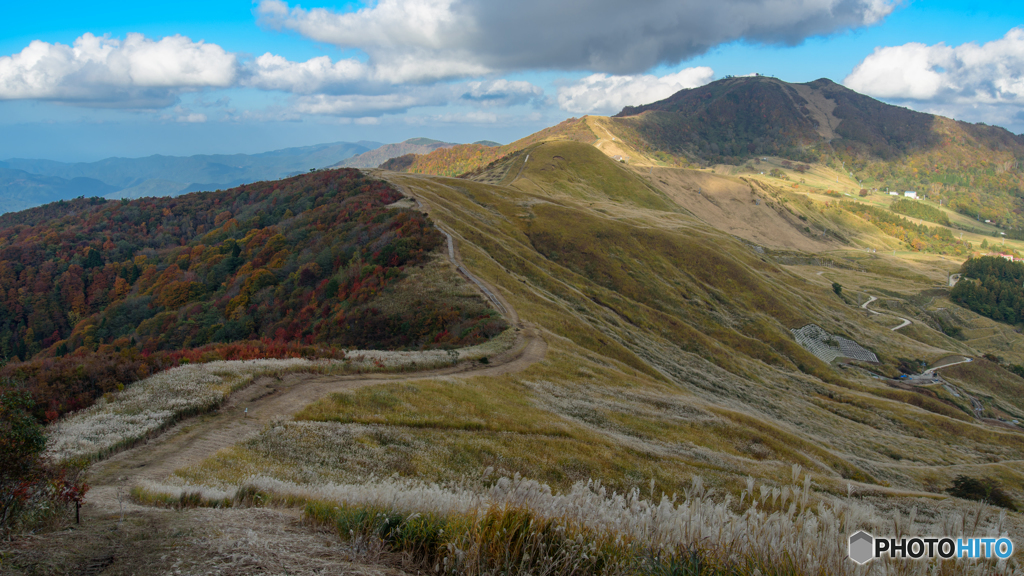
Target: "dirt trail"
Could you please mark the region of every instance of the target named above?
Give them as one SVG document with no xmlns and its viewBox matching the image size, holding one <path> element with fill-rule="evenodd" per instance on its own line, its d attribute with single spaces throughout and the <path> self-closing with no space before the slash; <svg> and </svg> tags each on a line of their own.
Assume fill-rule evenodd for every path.
<svg viewBox="0 0 1024 576">
<path fill-rule="evenodd" d="M 454 241 L 455 236 L 450 227 L 446 226 L 432 209 L 431 205 L 418 197 L 413 196 L 407 187 L 393 180 L 386 180 L 398 189 L 415 203 L 416 207 L 431 216 L 440 231 L 446 236 L 447 242 L 448 258 L 455 267 L 458 273 L 462 275 L 479 289 L 482 296 L 489 300 L 511 325 L 523 327 L 515 310 L 494 287 L 471 272 L 462 264 L 460 251 L 458 246 Z M 403 173 L 400 176 L 418 178 L 418 175 Z M 530 155 L 527 155 L 523 166 L 528 160 Z"/>
<path fill-rule="evenodd" d="M 177 469 L 198 463 L 222 449 L 237 443 L 257 433 L 277 418 L 287 418 L 311 403 L 332 393 L 393 381 L 411 381 L 447 376 L 463 377 L 492 376 L 521 371 L 544 356 L 547 345 L 533 327 L 520 329 L 516 344 L 510 350 L 491 358 L 486 366 L 475 363 L 448 368 L 414 373 L 344 376 L 324 376 L 304 374 L 289 375 L 281 379 L 262 378 L 252 385 L 232 395 L 219 411 L 181 422 L 150 442 L 93 465 L 90 475 L 92 486 L 88 500 L 91 505 L 109 509 L 118 508 L 117 491 L 119 487 L 131 486 L 142 480 L 161 481 Z"/>
<path fill-rule="evenodd" d="M 340 543 L 335 534 L 323 534 L 299 525 L 297 512 L 286 510 L 190 510 L 174 512 L 129 503 L 127 490 L 142 480 L 162 481 L 179 468 L 194 464 L 263 430 L 277 418 L 286 418 L 327 394 L 388 382 L 421 380 L 442 376 L 460 378 L 500 375 L 522 371 L 545 357 L 547 345 L 537 328 L 520 320 L 512 306 L 495 289 L 466 270 L 459 259 L 458 247 L 447 232 L 451 262 L 494 302 L 517 332 L 515 343 L 508 350 L 488 358 L 488 365 L 470 361 L 456 366 L 413 373 L 336 376 L 294 374 L 279 378 L 264 377 L 232 395 L 218 411 L 182 421 L 152 440 L 93 465 L 88 478 L 92 486 L 82 510 L 83 525 L 71 532 L 63 531 L 21 540 L 16 547 L 0 545 L 0 553 L 10 553 L 12 574 L 61 574 L 68 573 L 139 574 L 201 573 L 220 574 L 305 573 L 372 574 L 403 574 L 395 559 L 382 557 L 379 551 L 354 550 L 353 545 Z"/>
<path fill-rule="evenodd" d="M 972 362 L 971 358 L 963 356 L 952 356 L 939 360 L 936 365 L 924 371 L 925 374 L 932 373 L 936 370 L 943 368 L 960 364 Z"/>
<path fill-rule="evenodd" d="M 517 331 L 516 341 L 511 348 L 488 359 L 488 364 L 464 363 L 453 367 L 413 373 L 404 373 L 344 376 L 290 375 L 282 379 L 263 378 L 252 385 L 232 395 L 219 411 L 179 423 L 157 438 L 142 446 L 123 452 L 93 466 L 90 475 L 93 486 L 89 499 L 93 506 L 109 508 L 121 506 L 116 497 L 119 487 L 130 486 L 142 480 L 162 480 L 179 468 L 200 462 L 223 448 L 233 445 L 260 431 L 276 418 L 287 418 L 309 404 L 332 393 L 392 381 L 410 381 L 446 376 L 467 377 L 499 375 L 521 371 L 544 357 L 547 346 L 536 327 L 521 321 L 513 307 L 491 286 L 467 270 L 462 264 L 458 248 L 446 227 L 438 222 L 448 241 L 448 255 L 456 269 L 478 287 L 486 298 L 490 299 Z M 429 212 L 429 206 L 416 200 L 420 208 Z"/>
<path fill-rule="evenodd" d="M 861 305 L 861 308 L 866 310 L 870 313 L 874 315 L 880 315 L 881 313 L 870 309 L 866 306 L 878 299 L 874 296 L 869 296 L 868 301 Z M 895 331 L 910 325 L 912 322 L 911 320 L 901 317 L 893 315 L 895 317 L 901 320 L 903 322 L 897 326 L 890 329 L 891 331 Z"/>
<path fill-rule="evenodd" d="M 179 468 L 200 462 L 223 448 L 233 445 L 260 431 L 276 418 L 287 418 L 307 405 L 332 393 L 392 381 L 410 381 L 446 376 L 467 377 L 499 375 L 521 371 L 544 357 L 547 346 L 534 326 L 521 322 L 515 310 L 495 289 L 465 269 L 460 260 L 458 248 L 446 227 L 439 223 L 448 238 L 449 257 L 458 270 L 474 283 L 502 311 L 509 322 L 517 331 L 516 341 L 511 348 L 488 359 L 488 364 L 466 363 L 454 367 L 411 373 L 342 376 L 290 375 L 282 379 L 262 378 L 250 386 L 232 395 L 223 407 L 216 412 L 181 422 L 148 443 L 121 453 L 94 465 L 90 473 L 92 488 L 88 499 L 91 506 L 108 509 L 120 509 L 118 490 L 142 480 L 162 480 Z M 429 207 L 417 201 L 422 209 L 429 211 Z"/>
</svg>

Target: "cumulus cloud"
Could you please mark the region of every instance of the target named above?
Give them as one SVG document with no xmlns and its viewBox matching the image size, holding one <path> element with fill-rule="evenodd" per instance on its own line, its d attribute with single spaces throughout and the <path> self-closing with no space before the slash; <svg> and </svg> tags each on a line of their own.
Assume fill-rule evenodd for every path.
<svg viewBox="0 0 1024 576">
<path fill-rule="evenodd" d="M 581 0 L 577 2 L 551 2 L 547 0 L 524 0 L 517 2 L 495 2 L 488 0 L 381 0 L 368 7 L 349 12 L 293 7 L 280 0 L 261 0 L 256 10 L 260 23 L 270 28 L 293 31 L 314 40 L 366 51 L 372 64 L 384 70 L 394 67 L 394 78 L 410 78 L 417 66 L 393 66 L 397 62 L 422 62 L 419 70 L 422 80 L 466 77 L 490 71 L 537 69 L 587 70 L 621 75 L 641 72 L 661 63 L 676 63 L 721 44 L 739 40 L 772 44 L 797 44 L 807 37 L 875 24 L 890 13 L 898 0 L 799 0 L 791 3 L 774 0 L 649 0 L 642 6 L 619 0 Z"/>
<path fill-rule="evenodd" d="M 395 85 L 425 83 L 449 77 L 475 76 L 487 72 L 484 68 L 461 61 L 455 62 L 420 58 L 414 55 L 406 55 L 378 65 L 370 65 L 353 58 L 332 62 L 328 56 L 315 57 L 305 62 L 294 62 L 267 52 L 246 65 L 247 78 L 243 81 L 244 85 L 267 90 L 279 90 L 302 94 L 381 91 Z"/>
<path fill-rule="evenodd" d="M 960 118 L 1002 123 L 1017 116 L 1024 108 L 1024 28 L 1013 28 L 1001 39 L 982 44 L 970 43 L 954 46 L 913 43 L 889 47 L 879 47 L 859 64 L 843 82 L 849 88 L 879 98 L 899 101 L 915 107 Z"/>
<path fill-rule="evenodd" d="M 595 74 L 582 79 L 576 83 L 559 88 L 557 97 L 560 108 L 569 112 L 584 114 L 615 114 L 625 107 L 651 103 L 668 97 L 682 89 L 693 88 L 704 85 L 713 80 L 714 72 L 710 67 L 693 67 L 660 77 L 652 75 L 620 76 L 611 76 L 604 74 Z"/>
<path fill-rule="evenodd" d="M 278 55 L 266 53 L 253 61 L 247 68 L 249 75 L 242 84 L 264 90 L 286 91 L 299 94 L 328 93 L 349 90 L 355 85 L 365 83 L 369 76 L 367 68 L 363 63 L 351 58 L 332 63 L 329 57 L 323 56 L 311 59 L 305 62 L 294 62 Z"/>
<path fill-rule="evenodd" d="M 413 107 L 443 105 L 454 102 L 477 107 L 500 105 L 508 106 L 543 100 L 543 90 L 527 82 L 496 79 L 458 84 L 415 84 L 419 81 L 449 75 L 445 70 L 458 70 L 450 75 L 478 74 L 483 69 L 473 63 L 418 60 L 410 54 L 378 66 L 352 58 L 333 61 L 326 55 L 299 62 L 269 52 L 248 61 L 215 45 L 177 35 L 154 40 L 135 33 L 121 39 L 84 34 L 71 46 L 35 41 L 19 53 L 0 58 L 0 99 L 43 99 L 89 106 L 168 109 L 178 103 L 182 94 L 207 89 L 242 87 L 293 94 L 291 114 L 331 115 L 341 117 L 370 118 L 387 113 L 401 113 Z M 204 122 L 209 119 L 204 113 L 184 113 L 179 105 L 161 118 L 179 122 Z M 201 98 L 194 101 L 196 106 L 212 107 Z M 237 119 L 232 108 L 228 116 Z"/>
<path fill-rule="evenodd" d="M 210 87 L 226 87 L 235 83 L 238 75 L 237 57 L 217 45 L 194 41 L 179 35 L 166 37 L 157 41 L 149 39 L 140 34 L 128 34 L 124 40 L 96 36 L 87 33 L 75 40 L 72 46 L 35 40 L 18 54 L 0 57 L 0 99 L 45 99 L 86 104 L 137 107 L 165 107 L 176 101 L 177 95 L 184 91 Z"/>
<path fill-rule="evenodd" d="M 477 76 L 488 73 L 489 69 L 462 51 L 452 48 L 451 39 L 466 32 L 461 21 L 453 14 L 451 0 L 417 0 L 413 2 L 383 0 L 375 6 L 350 13 L 340 14 L 321 8 L 306 10 L 298 7 L 292 8 L 279 0 L 265 0 L 257 6 L 257 14 L 262 24 L 271 28 L 291 30 L 309 38 L 342 46 L 358 48 L 372 55 L 386 53 L 386 57 L 371 57 L 374 80 L 393 83 L 428 82 L 453 78 Z"/>
</svg>

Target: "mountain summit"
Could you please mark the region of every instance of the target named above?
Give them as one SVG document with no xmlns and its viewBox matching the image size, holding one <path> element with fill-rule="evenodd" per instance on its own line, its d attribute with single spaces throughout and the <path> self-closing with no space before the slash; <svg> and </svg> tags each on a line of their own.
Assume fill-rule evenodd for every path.
<svg viewBox="0 0 1024 576">
<path fill-rule="evenodd" d="M 727 78 L 693 89 L 682 90 L 666 99 L 647 105 L 625 108 L 615 117 L 656 148 L 684 156 L 700 163 L 737 163 L 756 155 L 776 155 L 802 161 L 817 161 L 822 154 L 841 152 L 862 160 L 896 160 L 913 153 L 939 148 L 948 140 L 969 139 L 984 147 L 999 150 L 1012 149 L 1017 155 L 1024 154 L 1024 139 L 1001 128 L 956 121 L 884 103 L 825 79 L 802 84 L 785 82 L 771 77 L 756 76 Z M 943 131 L 951 133 L 944 139 Z"/>
</svg>

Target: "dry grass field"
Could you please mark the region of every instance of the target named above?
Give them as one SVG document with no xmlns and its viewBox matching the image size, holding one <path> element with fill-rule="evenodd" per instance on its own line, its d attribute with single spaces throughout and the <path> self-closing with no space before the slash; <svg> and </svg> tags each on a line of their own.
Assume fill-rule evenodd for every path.
<svg viewBox="0 0 1024 576">
<path fill-rule="evenodd" d="M 349 543 L 383 542 L 405 556 L 389 566 L 460 573 L 868 574 L 845 560 L 845 537 L 855 529 L 1007 534 L 1024 543 L 1022 515 L 954 499 L 943 492 L 958 475 L 996 479 L 1018 503 L 1024 503 L 1024 431 L 1009 421 L 1024 418 L 1024 380 L 980 356 L 988 352 L 1024 364 L 1024 341 L 1014 330 L 951 304 L 945 278 L 960 262 L 899 251 L 895 241 L 863 221 L 823 205 L 836 199 L 814 192 L 834 175 L 815 168 L 795 190 L 750 173 L 731 174 L 612 161 L 606 154 L 625 152 L 597 125 L 598 147 L 574 142 L 541 142 L 470 180 L 378 171 L 453 235 L 463 265 L 487 284 L 514 313 L 509 323 L 542 339 L 544 351 L 504 372 L 489 372 L 478 354 L 472 371 L 402 376 L 323 393 L 234 443 L 135 488 L 136 502 L 171 507 L 272 505 L 301 508 L 308 525 L 337 532 Z M 879 365 L 824 363 L 797 344 L 789 330 L 813 322 L 878 354 Z M 917 562 L 886 564 L 885 574 L 1012 573 L 1012 565 Z M 893 379 L 908 362 L 923 369 L 955 354 L 979 360 L 939 370 L 945 384 L 910 385 Z M 960 339 L 943 333 L 950 325 L 961 329 Z M 900 316 L 912 324 L 893 332 Z M 874 314 L 861 307 L 872 296 Z"/>
</svg>

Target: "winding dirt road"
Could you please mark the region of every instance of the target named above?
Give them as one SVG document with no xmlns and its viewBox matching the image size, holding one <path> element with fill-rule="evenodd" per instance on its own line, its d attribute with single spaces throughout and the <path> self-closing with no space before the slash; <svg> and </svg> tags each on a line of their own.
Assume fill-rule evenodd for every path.
<svg viewBox="0 0 1024 576">
<path fill-rule="evenodd" d="M 360 375 L 338 377 L 303 374 L 288 375 L 280 379 L 264 377 L 248 387 L 233 394 L 221 409 L 215 412 L 183 421 L 149 442 L 95 464 L 90 471 L 90 479 L 93 486 L 88 498 L 90 505 L 117 509 L 117 490 L 143 480 L 162 481 L 179 468 L 198 463 L 222 449 L 244 440 L 262 430 L 275 419 L 289 417 L 314 401 L 336 392 L 353 390 L 371 385 L 397 381 L 406 382 L 446 376 L 462 377 L 491 376 L 521 371 L 544 357 L 547 345 L 533 327 L 519 328 L 516 344 L 506 352 L 490 358 L 487 366 L 474 362 L 450 368 L 411 373 Z"/>
<path fill-rule="evenodd" d="M 860 307 L 866 310 L 870 313 L 876 315 L 882 315 L 878 312 L 867 308 L 868 305 L 878 299 L 874 296 L 869 296 L 869 299 Z M 895 331 L 905 327 L 911 324 L 911 320 L 896 316 L 895 317 L 903 321 L 900 325 L 897 326 L 890 329 L 891 331 Z"/>
<path fill-rule="evenodd" d="M 548 346 L 537 328 L 520 320 L 515 310 L 495 289 L 463 267 L 453 235 L 439 222 L 448 239 L 448 254 L 455 268 L 483 292 L 518 333 L 514 344 L 508 350 L 488 358 L 488 363 L 468 362 L 452 367 L 412 373 L 336 376 L 294 374 L 279 378 L 264 377 L 232 395 L 219 410 L 178 423 L 154 439 L 93 465 L 88 473 L 91 487 L 82 510 L 83 525 L 79 527 L 0 545 L 0 572 L 14 574 L 255 574 L 316 573 L 372 575 L 402 575 L 398 561 L 361 544 L 340 542 L 335 534 L 318 532 L 300 525 L 298 513 L 294 510 L 246 509 L 171 511 L 129 503 L 128 490 L 142 480 L 163 481 L 177 469 L 196 463 L 259 432 L 276 419 L 287 418 L 309 404 L 329 394 L 389 382 L 406 382 L 443 376 L 461 378 L 518 373 L 544 358 Z"/>
<path fill-rule="evenodd" d="M 216 412 L 183 421 L 148 443 L 116 455 L 93 466 L 89 473 L 93 486 L 88 499 L 91 506 L 121 509 L 122 502 L 118 502 L 118 490 L 144 480 L 162 480 L 179 468 L 200 462 L 221 449 L 235 444 L 260 431 L 276 418 L 287 418 L 311 403 L 332 393 L 393 381 L 412 381 L 446 376 L 467 377 L 500 375 L 522 371 L 545 356 L 547 346 L 536 327 L 520 321 L 515 309 L 491 286 L 468 271 L 461 262 L 457 246 L 444 224 L 437 222 L 447 238 L 449 258 L 458 271 L 465 276 L 490 300 L 517 332 L 516 342 L 509 350 L 489 358 L 487 365 L 471 362 L 448 368 L 412 373 L 341 376 L 289 375 L 281 379 L 263 378 L 244 389 L 233 394 L 221 409 Z M 429 211 L 429 207 L 417 201 L 421 208 Z"/>
</svg>

